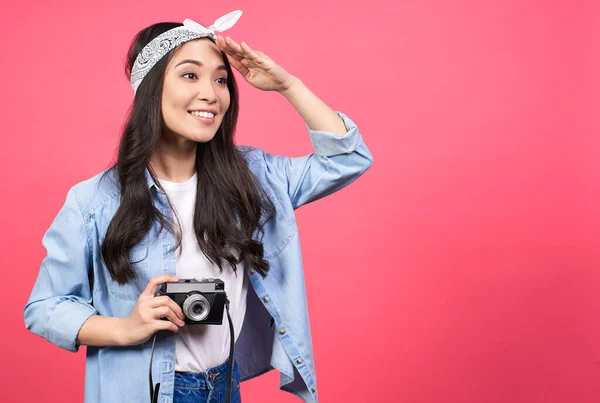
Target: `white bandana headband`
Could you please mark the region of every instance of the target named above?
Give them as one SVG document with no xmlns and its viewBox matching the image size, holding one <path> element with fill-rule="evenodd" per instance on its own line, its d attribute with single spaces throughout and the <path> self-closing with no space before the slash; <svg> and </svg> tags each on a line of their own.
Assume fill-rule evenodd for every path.
<svg viewBox="0 0 600 403">
<path fill-rule="evenodd" d="M 205 27 L 198 23 L 190 19 L 185 19 L 182 26 L 171 29 L 158 36 L 148 43 L 137 56 L 132 69 L 130 82 L 135 94 L 143 79 L 151 69 L 162 57 L 173 49 L 188 41 L 205 37 L 209 37 L 216 41 L 216 33 L 225 31 L 233 27 L 242 15 L 242 10 L 236 10 L 225 15 L 219 18 L 209 27 Z"/>
</svg>

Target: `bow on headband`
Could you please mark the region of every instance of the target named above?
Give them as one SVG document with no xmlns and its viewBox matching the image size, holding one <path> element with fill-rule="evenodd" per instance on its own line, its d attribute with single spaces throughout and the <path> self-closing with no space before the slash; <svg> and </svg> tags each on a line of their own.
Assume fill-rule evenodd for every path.
<svg viewBox="0 0 600 403">
<path fill-rule="evenodd" d="M 216 40 L 216 32 L 222 32 L 231 28 L 238 21 L 242 14 L 242 10 L 236 10 L 225 15 L 217 19 L 213 24 L 208 27 L 204 27 L 204 26 L 190 19 L 185 19 L 183 23 L 184 27 L 188 30 L 199 34 L 202 36 L 210 36 L 211 38 Z"/>
</svg>

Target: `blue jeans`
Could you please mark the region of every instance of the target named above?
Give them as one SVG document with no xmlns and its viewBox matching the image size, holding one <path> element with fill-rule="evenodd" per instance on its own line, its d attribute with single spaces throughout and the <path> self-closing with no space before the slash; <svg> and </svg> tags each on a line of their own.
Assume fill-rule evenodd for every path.
<svg viewBox="0 0 600 403">
<path fill-rule="evenodd" d="M 228 362 L 225 363 L 201 373 L 193 373 L 175 372 L 174 389 L 173 403 L 226 403 L 226 396 L 227 376 Z M 241 403 L 240 386 L 240 375 L 237 365 L 234 360 L 234 367 L 232 373 L 231 403 Z"/>
</svg>

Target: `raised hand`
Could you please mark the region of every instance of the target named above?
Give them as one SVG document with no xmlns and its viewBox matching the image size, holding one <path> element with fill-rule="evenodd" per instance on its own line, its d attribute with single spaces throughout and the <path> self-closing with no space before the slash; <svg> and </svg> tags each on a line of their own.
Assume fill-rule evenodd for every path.
<svg viewBox="0 0 600 403">
<path fill-rule="evenodd" d="M 292 85 L 294 77 L 265 54 L 261 52 L 253 50 L 244 42 L 239 44 L 229 37 L 218 36 L 216 43 L 221 50 L 225 52 L 230 63 L 246 80 L 250 84 L 259 89 L 267 91 L 285 91 Z"/>
</svg>

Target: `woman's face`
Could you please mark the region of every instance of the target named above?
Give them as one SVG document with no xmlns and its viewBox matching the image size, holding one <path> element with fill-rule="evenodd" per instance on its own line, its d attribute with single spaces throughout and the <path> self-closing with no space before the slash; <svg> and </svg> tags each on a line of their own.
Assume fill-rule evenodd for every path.
<svg viewBox="0 0 600 403">
<path fill-rule="evenodd" d="M 211 140 L 217 131 L 230 104 L 230 95 L 227 85 L 228 73 L 223 61 L 221 53 L 217 46 L 209 39 L 192 40 L 184 44 L 178 49 L 168 64 L 165 73 L 161 109 L 167 136 L 180 141 L 207 142 Z"/>
</svg>

